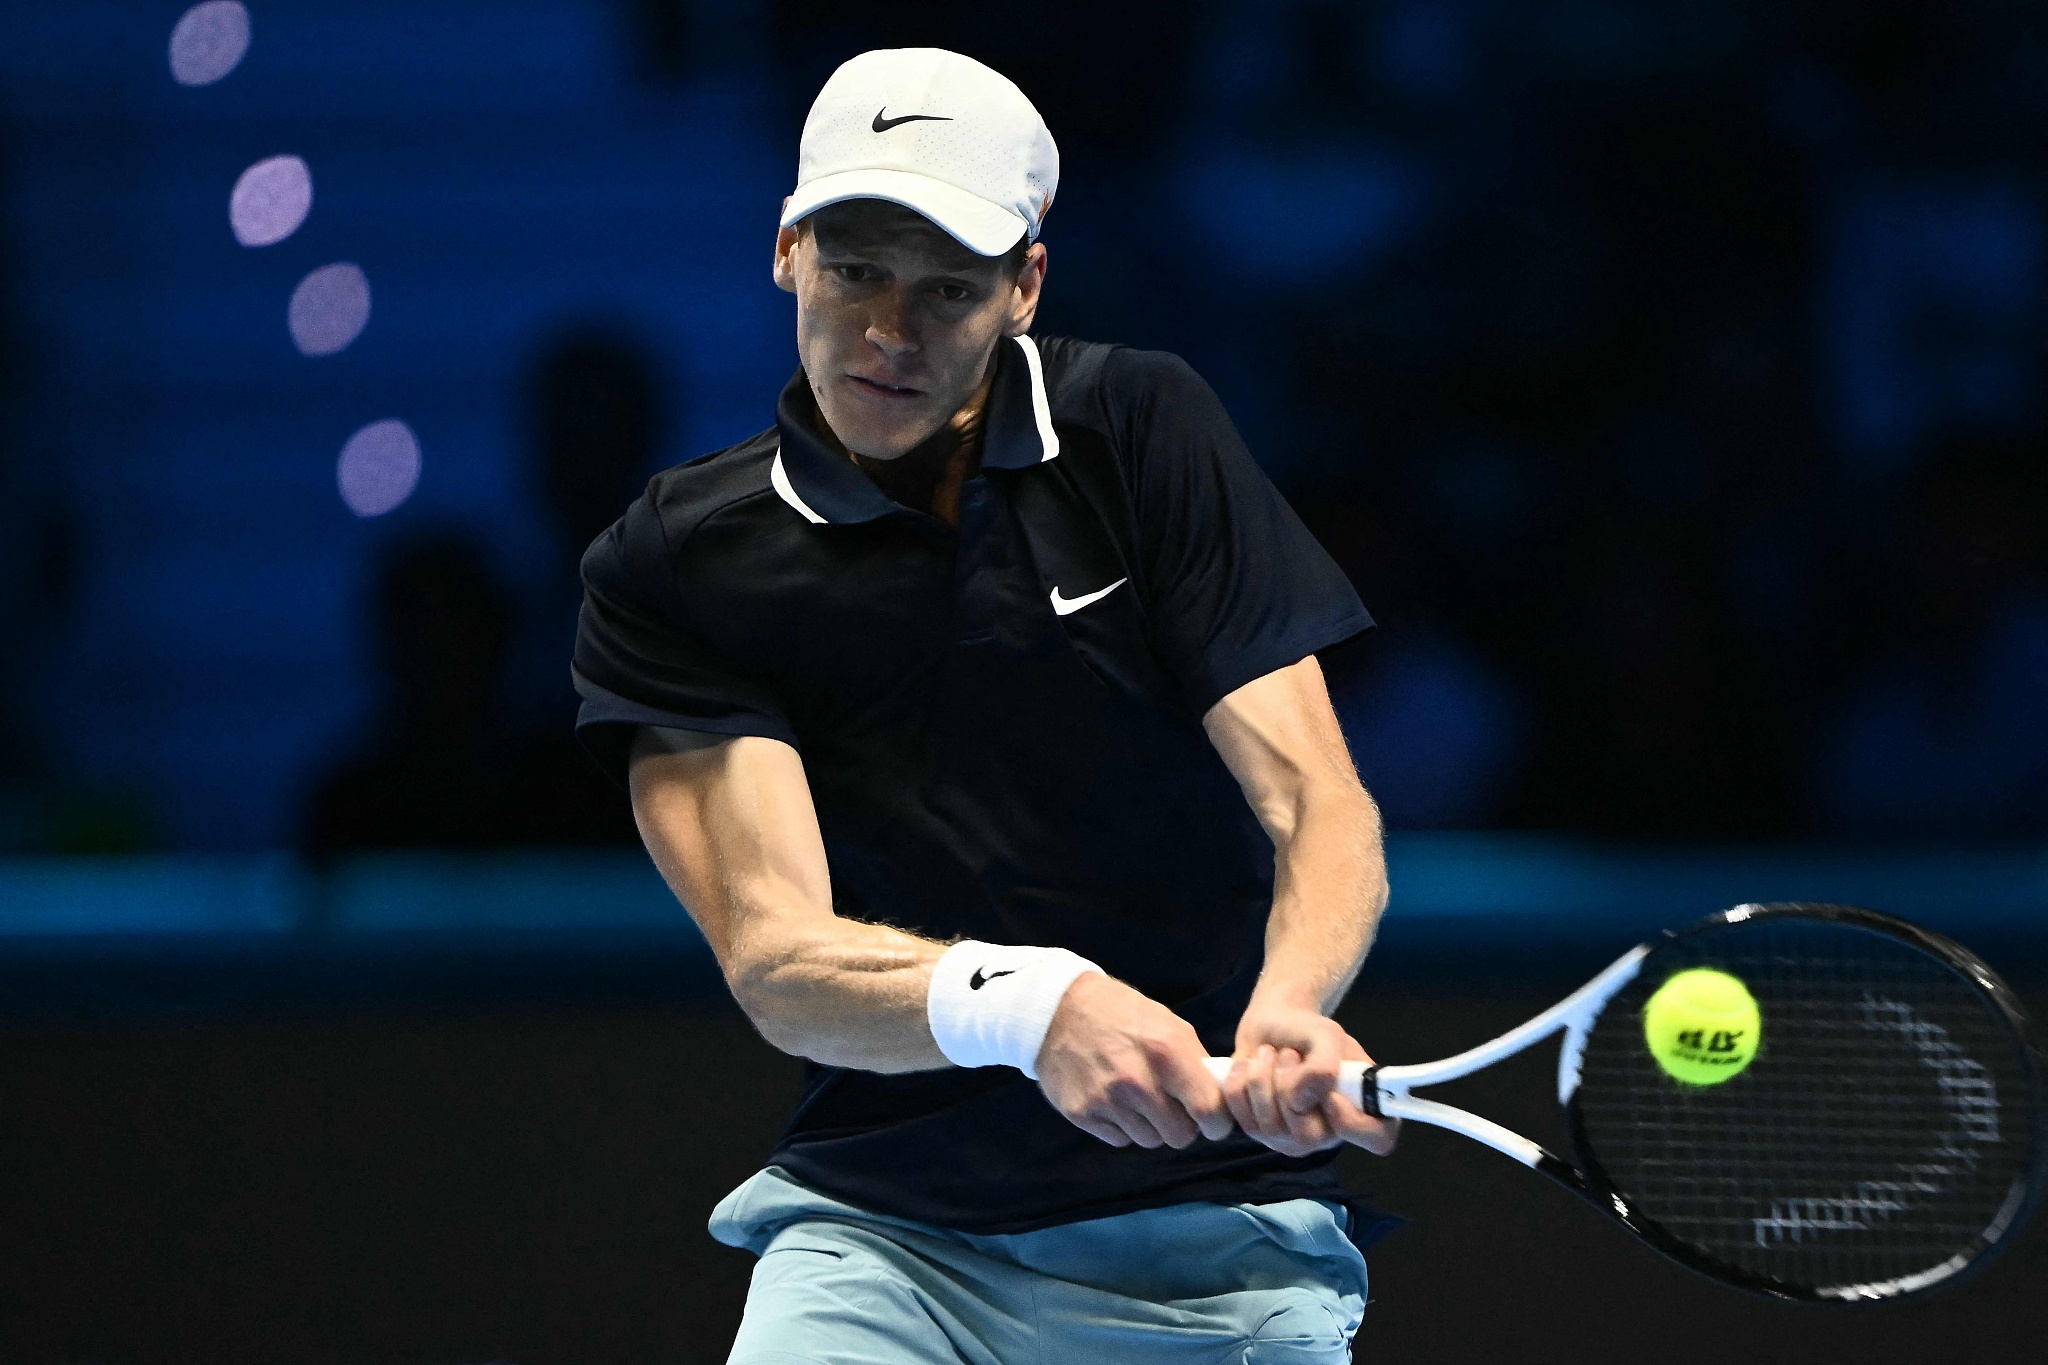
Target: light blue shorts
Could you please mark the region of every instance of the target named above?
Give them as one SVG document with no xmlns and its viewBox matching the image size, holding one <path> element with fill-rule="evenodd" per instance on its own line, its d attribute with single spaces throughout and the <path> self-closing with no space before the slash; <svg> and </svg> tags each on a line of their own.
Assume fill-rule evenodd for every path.
<svg viewBox="0 0 2048 1365">
<path fill-rule="evenodd" d="M 770 1166 L 722 1200 L 709 1222 L 713 1237 L 759 1256 L 730 1365 L 1158 1365 L 1206 1362 L 1252 1365 L 1342 1365 L 1361 1318 L 1368 1288 L 1365 1261 L 1345 1235 L 1343 1208 L 1307 1199 L 1260 1205 L 1181 1204 L 1015 1234 L 975 1235 L 865 1212 L 812 1191 Z"/>
</svg>

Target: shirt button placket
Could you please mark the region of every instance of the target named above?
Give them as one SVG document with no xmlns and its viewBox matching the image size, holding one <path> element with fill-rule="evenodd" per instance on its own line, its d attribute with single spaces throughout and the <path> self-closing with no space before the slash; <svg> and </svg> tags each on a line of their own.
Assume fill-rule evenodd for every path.
<svg viewBox="0 0 2048 1365">
<path fill-rule="evenodd" d="M 959 644 L 984 643 L 993 638 L 996 624 L 994 612 L 999 597 L 989 579 L 995 567 L 991 562 L 993 520 L 1000 507 L 985 478 L 977 477 L 966 482 L 961 492 L 959 533 L 955 565 L 955 589 L 959 628 Z"/>
</svg>

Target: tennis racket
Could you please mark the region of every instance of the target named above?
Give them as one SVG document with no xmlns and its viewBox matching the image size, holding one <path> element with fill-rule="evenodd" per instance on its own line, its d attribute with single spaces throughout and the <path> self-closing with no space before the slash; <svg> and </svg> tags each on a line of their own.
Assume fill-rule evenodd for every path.
<svg viewBox="0 0 2048 1365">
<path fill-rule="evenodd" d="M 1895 918 L 1860 909 L 1818 904 L 1742 905 L 1634 948 L 1560 1003 L 1492 1041 L 1439 1062 L 1401 1066 L 1346 1065 L 1339 1088 L 1368 1112 L 1444 1127 L 1489 1146 L 1572 1190 L 1666 1255 L 1721 1281 L 1786 1300 L 1855 1302 L 1897 1299 L 1942 1285 L 1990 1261 L 2019 1231 L 2040 1187 L 2044 1125 L 2037 1063 L 2016 996 L 1986 965 L 1955 943 Z M 1748 986 L 1762 1019 L 1755 1060 L 1715 1085 L 1687 1085 L 1668 1076 L 1648 1051 L 1640 1015 L 1647 998 L 1677 972 L 1702 966 L 1733 974 Z M 1411 1092 L 1472 1074 L 1562 1031 L 1557 1085 L 1576 1164 L 1491 1120 Z M 1229 1059 L 1209 1059 L 1220 1080 Z"/>
</svg>

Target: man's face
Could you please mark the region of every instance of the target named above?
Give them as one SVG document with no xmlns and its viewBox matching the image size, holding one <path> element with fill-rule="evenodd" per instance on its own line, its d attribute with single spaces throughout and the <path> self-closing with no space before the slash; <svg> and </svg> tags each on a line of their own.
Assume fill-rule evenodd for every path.
<svg viewBox="0 0 2048 1365">
<path fill-rule="evenodd" d="M 878 200 L 856 200 L 826 207 L 777 236 L 775 281 L 798 298 L 798 351 L 820 410 L 835 436 L 853 453 L 879 459 L 899 458 L 936 434 L 976 394 L 998 341 L 1025 333 L 1031 325 L 1044 273 L 1044 247 L 1034 244 L 1020 273 L 1011 258 L 979 256 L 912 210 Z"/>
</svg>

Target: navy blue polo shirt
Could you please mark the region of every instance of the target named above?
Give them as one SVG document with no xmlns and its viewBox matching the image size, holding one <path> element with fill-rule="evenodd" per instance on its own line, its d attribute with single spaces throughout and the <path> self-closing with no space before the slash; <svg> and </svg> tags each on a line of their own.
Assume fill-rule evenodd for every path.
<svg viewBox="0 0 2048 1365">
<path fill-rule="evenodd" d="M 1188 1018 L 1212 1053 L 1227 1055 L 1259 969 L 1273 880 L 1272 847 L 1200 725 L 1203 714 L 1228 692 L 1371 626 L 1351 586 L 1253 462 L 1214 393 L 1176 356 L 1070 340 L 1000 342 L 979 469 L 962 490 L 959 527 L 893 502 L 855 463 L 821 439 L 807 378 L 799 371 L 782 395 L 773 430 L 665 472 L 588 553 L 575 667 L 583 741 L 618 778 L 640 725 L 776 738 L 800 750 L 824 838 L 836 913 L 932 937 L 1068 947 Z M 1240 1135 L 1179 1150 L 1113 1149 L 1067 1122 L 1020 1071 L 1003 1067 L 887 1075 L 811 1064 L 804 1097 L 770 1160 L 813 1188 L 874 1211 L 977 1232 L 1014 1231 L 1173 1202 L 1342 1198 L 1328 1156 L 1289 1160 Z"/>
</svg>

